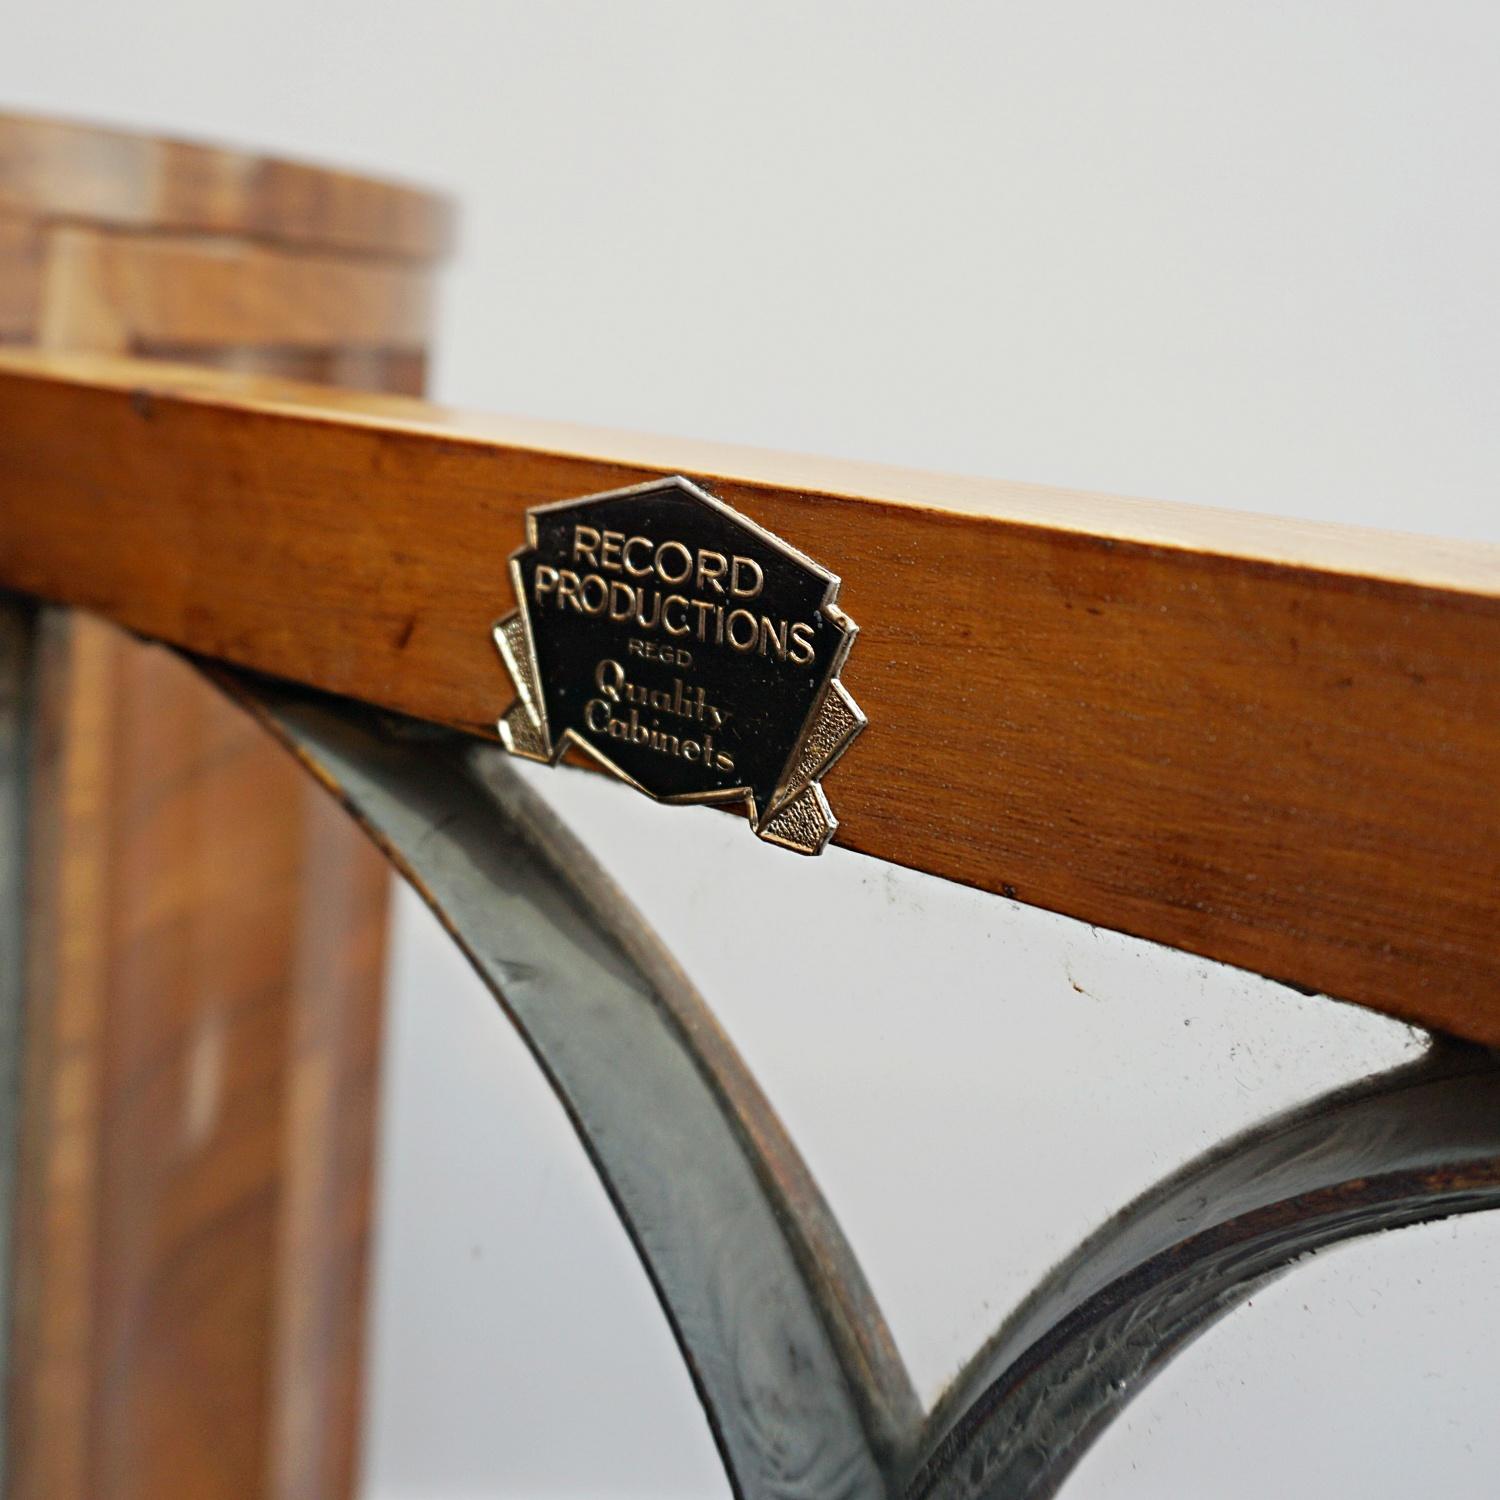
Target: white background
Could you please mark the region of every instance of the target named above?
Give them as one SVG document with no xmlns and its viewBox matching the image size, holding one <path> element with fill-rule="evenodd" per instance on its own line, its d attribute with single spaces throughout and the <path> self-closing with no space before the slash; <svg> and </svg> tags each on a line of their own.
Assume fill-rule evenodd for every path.
<svg viewBox="0 0 1500 1500">
<path fill-rule="evenodd" d="M 1494 540 L 1500 448 L 1500 295 L 1496 277 L 1500 8 L 1460 3 L 590 4 L 10 0 L 0 18 L 0 103 L 322 158 L 448 186 L 464 205 L 462 251 L 445 281 L 436 395 L 464 405 Z M 1104 1213 L 1218 1134 L 1416 1046 L 1402 1029 L 1177 956 L 836 853 L 813 864 L 762 848 L 728 818 L 652 808 L 594 780 L 558 773 L 541 780 L 676 948 L 766 1082 L 847 1224 L 923 1391 L 930 1396 L 1027 1283 Z M 711 1446 L 649 1292 L 562 1119 L 502 1022 L 407 899 L 398 918 L 368 1463 L 368 1497 L 724 1494 Z M 1286 1280 L 1197 1344 L 1083 1464 L 1070 1496 L 1493 1494 L 1500 1235 L 1476 1219 L 1340 1252 Z"/>
</svg>

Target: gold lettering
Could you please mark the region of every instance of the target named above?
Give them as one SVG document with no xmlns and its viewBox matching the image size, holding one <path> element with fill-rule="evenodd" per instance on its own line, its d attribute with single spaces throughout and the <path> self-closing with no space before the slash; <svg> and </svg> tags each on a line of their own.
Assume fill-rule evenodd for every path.
<svg viewBox="0 0 1500 1500">
<path fill-rule="evenodd" d="M 583 611 L 590 614 L 601 614 L 609 603 L 609 587 L 605 580 L 597 573 L 589 573 L 583 577 L 579 592 Z M 597 585 L 597 601 L 591 603 L 589 589 L 590 584 Z"/>
<path fill-rule="evenodd" d="M 644 546 L 649 553 L 652 545 L 650 539 L 642 536 L 632 536 L 626 541 L 622 550 L 622 562 L 626 573 L 636 578 L 649 576 L 652 570 L 650 559 L 639 567 L 631 563 L 631 549 L 637 545 Z"/>
<path fill-rule="evenodd" d="M 589 566 L 598 567 L 596 552 L 600 542 L 600 532 L 594 528 L 582 525 L 575 525 L 574 530 L 573 558 L 575 562 L 581 558 L 587 559 Z"/>
<path fill-rule="evenodd" d="M 570 602 L 575 612 L 582 612 L 582 607 L 577 596 L 579 584 L 578 574 L 568 569 L 562 569 L 559 574 L 559 580 L 557 592 L 558 606 L 560 610 L 565 602 Z"/>
<path fill-rule="evenodd" d="M 595 684 L 599 691 L 616 703 L 620 702 L 621 691 L 627 680 L 625 668 L 614 659 L 604 658 L 597 664 L 594 676 Z"/>
<path fill-rule="evenodd" d="M 630 618 L 635 609 L 636 599 L 636 592 L 632 586 L 614 580 L 610 585 L 610 601 L 609 616 L 612 621 L 622 622 Z"/>
<path fill-rule="evenodd" d="M 655 569 L 658 576 L 666 583 L 676 585 L 685 582 L 693 570 L 693 557 L 688 548 L 680 542 L 674 540 L 663 543 L 657 550 L 655 556 Z M 665 558 L 670 550 L 682 557 L 682 571 L 674 576 L 666 570 Z"/>
<path fill-rule="evenodd" d="M 790 628 L 790 640 L 789 655 L 793 665 L 804 666 L 812 662 L 815 654 L 812 638 L 812 628 L 808 623 L 799 621 L 792 624 Z"/>
<path fill-rule="evenodd" d="M 719 594 L 724 594 L 724 586 L 719 580 L 723 578 L 729 567 L 729 560 L 721 553 L 707 549 L 700 549 L 698 553 L 696 580 L 696 586 L 699 591 L 703 591 L 706 585 L 712 587 L 713 591 Z"/>
<path fill-rule="evenodd" d="M 737 597 L 746 598 L 754 597 L 761 592 L 764 582 L 763 572 L 758 563 L 749 557 L 735 556 L 732 561 L 730 592 Z M 741 570 L 747 570 L 753 574 L 753 583 L 747 586 L 741 583 Z"/>
<path fill-rule="evenodd" d="M 680 636 L 688 633 L 687 610 L 689 601 L 680 595 L 671 595 L 665 600 L 662 606 L 662 623 L 667 633 L 676 636 Z M 668 615 L 668 609 L 674 604 L 682 607 L 682 624 L 674 626 Z"/>
<path fill-rule="evenodd" d="M 781 621 L 778 633 L 777 623 L 762 615 L 760 623 L 759 640 L 759 651 L 762 656 L 766 655 L 768 644 L 774 647 L 778 660 L 785 660 L 787 653 L 787 638 L 788 626 L 785 620 Z"/>
<path fill-rule="evenodd" d="M 736 609 L 728 614 L 725 627 L 729 643 L 734 649 L 744 653 L 755 649 L 759 636 L 759 626 L 755 615 L 746 609 Z M 735 627 L 737 621 L 746 623 L 749 630 L 748 636 L 743 639 L 737 637 Z"/>
</svg>

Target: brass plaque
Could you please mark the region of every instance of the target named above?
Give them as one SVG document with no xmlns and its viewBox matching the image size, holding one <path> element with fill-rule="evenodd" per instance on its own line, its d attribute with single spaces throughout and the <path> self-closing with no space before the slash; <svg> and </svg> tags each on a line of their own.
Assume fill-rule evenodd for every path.
<svg viewBox="0 0 1500 1500">
<path fill-rule="evenodd" d="M 758 837 L 801 853 L 820 853 L 837 825 L 819 780 L 863 728 L 866 719 L 837 678 L 858 628 L 837 606 L 838 577 L 681 476 L 531 509 L 527 543 L 509 562 L 519 609 L 494 626 L 494 637 L 518 695 L 497 726 L 508 751 L 552 764 L 573 744 L 622 780 L 662 802 L 744 804 Z"/>
</svg>

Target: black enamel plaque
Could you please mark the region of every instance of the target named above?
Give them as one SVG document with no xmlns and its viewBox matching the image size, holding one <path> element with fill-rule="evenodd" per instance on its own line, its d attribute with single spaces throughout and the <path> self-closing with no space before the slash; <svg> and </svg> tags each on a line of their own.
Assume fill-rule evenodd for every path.
<svg viewBox="0 0 1500 1500">
<path fill-rule="evenodd" d="M 677 476 L 628 489 L 534 508 L 528 515 L 528 544 L 510 560 L 519 610 L 495 627 L 496 640 L 519 695 L 498 726 L 508 750 L 533 759 L 555 762 L 572 744 L 651 797 L 670 802 L 744 802 L 759 836 L 803 852 L 818 853 L 836 826 L 818 779 L 862 728 L 865 720 L 837 678 L 857 628 L 836 606 L 837 577 L 695 485 Z"/>
</svg>

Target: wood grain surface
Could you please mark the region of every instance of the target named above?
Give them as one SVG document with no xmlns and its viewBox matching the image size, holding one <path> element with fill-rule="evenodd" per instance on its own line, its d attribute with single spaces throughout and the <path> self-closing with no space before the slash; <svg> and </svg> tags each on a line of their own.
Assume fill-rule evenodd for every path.
<svg viewBox="0 0 1500 1500">
<path fill-rule="evenodd" d="M 47 236 L 42 278 L 45 312 L 38 341 L 52 349 L 99 349 L 102 337 L 118 348 L 170 345 L 180 350 L 248 344 L 282 347 L 424 347 L 431 325 L 431 273 L 413 264 L 262 246 L 248 241 L 99 230 L 86 226 L 59 226 Z"/>
<path fill-rule="evenodd" d="M 0 213 L 0 341 L 20 340 L 31 337 L 36 323 L 39 299 L 43 239 L 39 227 L 32 221 Z"/>
<path fill-rule="evenodd" d="M 842 604 L 862 628 L 844 677 L 871 726 L 826 782 L 844 846 L 1237 965 L 1482 1041 L 1500 1041 L 1500 550 L 1171 506 L 523 423 L 471 420 L 421 405 L 115 362 L 3 354 L 0 369 L 0 582 L 81 605 L 193 650 L 487 735 L 511 696 L 488 629 L 512 604 L 504 567 L 528 506 L 682 471 L 843 576 Z"/>
<path fill-rule="evenodd" d="M 265 734 L 179 658 L 82 612 L 47 616 L 38 664 L 27 937 L 26 1094 L 23 1112 L 6 1490 L 9 1500 L 336 1499 L 355 1493 L 388 870 L 363 836 Z M 0 116 L 0 339 L 49 347 L 187 356 L 199 364 L 394 390 L 421 390 L 428 336 L 428 288 L 447 210 L 427 194 L 256 157 Z"/>
<path fill-rule="evenodd" d="M 17 1278 L 10 1495 L 20 1500 L 352 1495 L 354 1484 L 387 874 L 338 808 L 250 721 L 175 656 L 84 616 L 49 618 L 37 696 L 44 707 L 35 785 L 29 992 L 47 1005 L 29 1027 Z"/>
<path fill-rule="evenodd" d="M 397 259 L 430 260 L 443 254 L 451 243 L 453 218 L 450 206 L 431 191 L 263 155 L 68 122 L 0 114 L 0 211 L 40 220 L 83 222 L 174 233 L 221 234 Z"/>
</svg>

